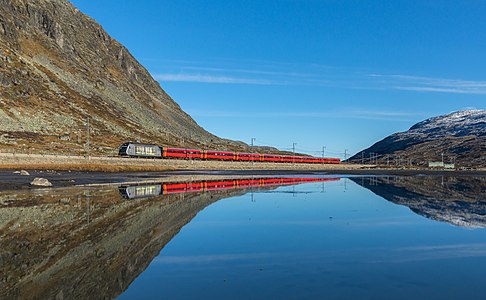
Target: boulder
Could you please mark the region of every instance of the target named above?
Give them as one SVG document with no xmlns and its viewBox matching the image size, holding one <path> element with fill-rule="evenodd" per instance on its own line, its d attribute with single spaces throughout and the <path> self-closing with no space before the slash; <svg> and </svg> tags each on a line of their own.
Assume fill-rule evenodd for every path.
<svg viewBox="0 0 486 300">
<path fill-rule="evenodd" d="M 31 183 L 31 185 L 38 186 L 52 186 L 52 183 L 48 181 L 48 180 L 44 178 L 36 177 Z"/>
</svg>

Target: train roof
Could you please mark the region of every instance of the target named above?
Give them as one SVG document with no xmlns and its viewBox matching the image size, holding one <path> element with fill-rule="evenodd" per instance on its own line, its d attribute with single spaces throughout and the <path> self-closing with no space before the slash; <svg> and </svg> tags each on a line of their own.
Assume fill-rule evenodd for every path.
<svg viewBox="0 0 486 300">
<path fill-rule="evenodd" d="M 149 144 L 134 142 L 126 142 L 120 145 L 121 146 L 127 146 L 131 144 L 134 145 L 140 145 L 145 146 L 160 147 L 158 146 L 153 144 Z"/>
</svg>

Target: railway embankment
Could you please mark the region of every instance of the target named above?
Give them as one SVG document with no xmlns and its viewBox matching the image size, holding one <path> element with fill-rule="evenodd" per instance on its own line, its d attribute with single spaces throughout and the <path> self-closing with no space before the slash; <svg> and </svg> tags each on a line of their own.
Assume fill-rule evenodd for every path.
<svg viewBox="0 0 486 300">
<path fill-rule="evenodd" d="M 193 160 L 163 159 L 148 159 L 92 156 L 88 157 L 80 156 L 58 155 L 26 154 L 8 153 L 0 153 L 0 169 L 9 170 L 29 169 L 46 170 L 95 171 L 112 172 L 135 171 L 158 171 L 181 170 L 314 170 L 318 171 L 327 170 L 358 170 L 365 166 L 354 164 L 342 164 L 338 165 L 326 164 L 305 164 L 254 162 L 213 161 Z"/>
<path fill-rule="evenodd" d="M 300 174 L 319 172 L 325 172 L 329 174 L 372 175 L 443 175 L 447 176 L 454 175 L 486 175 L 486 169 L 448 170 L 432 169 L 417 167 L 405 167 L 352 164 L 314 164 L 250 162 L 214 161 L 167 159 L 149 159 L 93 156 L 89 157 L 69 155 L 55 155 L 4 153 L 0 153 L 0 170 L 44 170 L 67 171 L 100 172 L 145 172 L 188 171 L 201 170 L 207 175 L 218 171 L 227 175 L 259 175 L 292 174 L 296 172 Z"/>
</svg>

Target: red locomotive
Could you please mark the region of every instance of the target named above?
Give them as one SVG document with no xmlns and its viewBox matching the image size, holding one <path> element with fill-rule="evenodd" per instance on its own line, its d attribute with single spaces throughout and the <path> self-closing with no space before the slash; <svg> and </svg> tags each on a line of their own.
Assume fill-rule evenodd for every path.
<svg viewBox="0 0 486 300">
<path fill-rule="evenodd" d="M 248 153 L 235 152 L 194 149 L 172 148 L 168 147 L 160 147 L 156 145 L 133 143 L 128 142 L 121 145 L 119 149 L 119 156 L 151 158 L 165 158 L 188 159 L 209 160 L 232 161 L 270 162 L 281 163 L 308 163 L 331 164 L 340 164 L 340 158 L 321 158 L 310 156 L 300 156 L 282 155 L 270 154 Z"/>
</svg>

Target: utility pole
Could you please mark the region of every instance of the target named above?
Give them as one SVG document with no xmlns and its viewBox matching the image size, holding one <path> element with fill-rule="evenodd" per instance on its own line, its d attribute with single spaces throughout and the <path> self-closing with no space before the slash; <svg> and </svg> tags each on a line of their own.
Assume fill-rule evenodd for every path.
<svg viewBox="0 0 486 300">
<path fill-rule="evenodd" d="M 256 141 L 256 138 L 251 138 L 251 153 L 255 152 L 254 151 L 254 147 L 253 149 L 254 145 L 254 141 Z M 252 166 L 254 163 L 254 158 L 252 155 L 251 162 L 252 160 Z M 252 201 L 253 199 L 253 193 L 252 195 Z"/>
<path fill-rule="evenodd" d="M 362 155 L 361 163 L 363 166 L 364 162 L 364 152 L 363 150 Z"/>
<path fill-rule="evenodd" d="M 294 164 L 295 162 L 295 146 L 298 144 L 294 142 L 293 145 L 292 149 L 293 147 L 293 160 L 292 158 Z"/>
<path fill-rule="evenodd" d="M 344 158 L 346 161 L 347 157 L 347 151 L 349 150 L 345 149 L 344 154 Z"/>
<path fill-rule="evenodd" d="M 326 146 L 323 146 L 322 149 L 322 156 L 323 160 L 322 161 L 324 165 L 324 163 L 325 152 Z"/>
<path fill-rule="evenodd" d="M 90 152 L 90 119 L 88 115 L 86 125 L 86 149 L 87 157 L 89 160 Z"/>
</svg>

